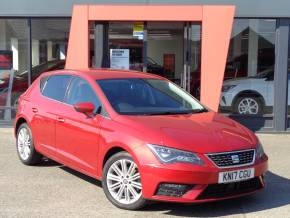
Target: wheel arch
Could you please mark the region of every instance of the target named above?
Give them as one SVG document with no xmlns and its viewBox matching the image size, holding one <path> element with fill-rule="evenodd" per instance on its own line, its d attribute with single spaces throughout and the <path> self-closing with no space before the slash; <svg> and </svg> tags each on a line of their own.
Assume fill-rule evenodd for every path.
<svg viewBox="0 0 290 218">
<path fill-rule="evenodd" d="M 265 105 L 265 100 L 262 94 L 255 90 L 244 90 L 240 92 L 234 97 L 234 98 L 232 102 L 232 106 L 234 107 L 238 99 L 239 98 L 245 96 L 250 96 L 248 95 L 252 96 L 257 97 L 261 99 L 263 105 Z"/>
<path fill-rule="evenodd" d="M 108 159 L 114 155 L 120 152 L 126 152 L 130 153 L 127 150 L 122 147 L 118 146 L 113 146 L 115 147 L 111 147 L 108 151 L 107 150 L 102 161 L 102 170 L 104 166 Z"/>
<path fill-rule="evenodd" d="M 15 124 L 14 133 L 15 137 L 17 134 L 17 132 L 21 124 L 26 123 L 28 123 L 26 119 L 23 117 L 19 117 L 16 122 Z"/>
<path fill-rule="evenodd" d="M 101 179 L 102 178 L 103 170 L 104 167 L 106 162 L 107 162 L 109 158 L 116 154 L 120 152 L 125 152 L 129 153 L 137 165 L 139 166 L 139 162 L 137 156 L 136 156 L 133 151 L 135 149 L 128 146 L 121 144 L 117 145 L 113 145 L 108 148 L 108 149 L 104 151 L 101 159 L 100 160 L 98 169 L 98 173 L 97 173 L 99 178 Z"/>
</svg>

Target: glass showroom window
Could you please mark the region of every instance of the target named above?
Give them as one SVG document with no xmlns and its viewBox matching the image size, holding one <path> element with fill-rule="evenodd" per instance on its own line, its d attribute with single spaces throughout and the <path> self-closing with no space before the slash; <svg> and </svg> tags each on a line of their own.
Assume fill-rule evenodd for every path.
<svg viewBox="0 0 290 218">
<path fill-rule="evenodd" d="M 32 60 L 31 78 L 33 82 L 41 73 L 48 71 L 54 70 L 63 69 L 65 65 L 67 46 L 69 34 L 70 23 L 70 19 L 32 19 L 31 24 L 31 56 Z"/>
<path fill-rule="evenodd" d="M 288 81 L 288 91 L 287 95 L 288 99 L 287 100 L 288 104 L 287 102 L 287 127 L 289 131 L 290 129 L 290 30 L 289 32 L 288 38 L 289 36 L 288 43 L 288 73 L 287 71 L 288 77 L 287 75 Z M 290 27 L 288 28 L 290 29 Z"/>
<path fill-rule="evenodd" d="M 148 27 L 147 52 L 147 70 L 148 72 L 157 74 L 167 78 L 172 81 L 181 86 L 181 80 L 183 75 L 184 69 L 184 62 L 183 58 L 184 48 L 184 22 L 148 22 L 147 29 Z"/>
<path fill-rule="evenodd" d="M 0 120 L 11 120 L 15 115 L 15 109 L 17 108 L 17 104 L 19 96 L 27 89 L 28 85 L 28 73 L 27 69 L 28 65 L 28 21 L 25 19 L 0 19 Z"/>
<path fill-rule="evenodd" d="M 247 115 L 265 117 L 273 117 L 274 91 L 274 75 L 275 53 L 275 40 L 276 20 L 272 19 L 235 19 L 230 44 L 229 52 L 226 65 L 225 76 L 222 90 L 222 94 L 220 104 L 220 111 L 226 113 L 242 115 Z"/>
<path fill-rule="evenodd" d="M 144 24 L 141 22 L 109 22 L 109 51 L 110 55 L 109 60 L 110 64 L 109 67 L 114 69 L 118 69 L 143 71 L 143 50 L 144 28 Z"/>
<path fill-rule="evenodd" d="M 287 116 L 288 128 L 290 128 L 290 70 L 289 66 L 290 66 L 288 62 L 288 102 L 287 106 L 288 110 Z M 289 57 L 288 60 L 289 62 Z M 289 56 L 289 53 L 288 54 Z"/>
<path fill-rule="evenodd" d="M 191 94 L 195 97 L 199 99 L 200 99 L 200 91 L 201 61 L 201 24 L 200 24 L 195 23 L 191 25 L 190 38 L 190 58 L 191 56 L 190 65 L 190 76 L 191 76 L 190 80 L 189 89 Z"/>
</svg>

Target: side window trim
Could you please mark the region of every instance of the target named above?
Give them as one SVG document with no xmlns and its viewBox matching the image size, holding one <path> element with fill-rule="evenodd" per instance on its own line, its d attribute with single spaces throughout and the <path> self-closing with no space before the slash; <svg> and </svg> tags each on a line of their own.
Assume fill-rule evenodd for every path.
<svg viewBox="0 0 290 218">
<path fill-rule="evenodd" d="M 41 77 L 39 86 L 40 90 L 41 95 L 46 85 L 49 78 L 49 76 L 46 76 L 42 78 Z"/>
<path fill-rule="evenodd" d="M 63 103 L 68 104 L 66 105 L 71 105 L 67 103 L 67 99 L 71 88 L 73 82 L 76 78 L 76 76 L 72 75 L 70 80 L 67 86 L 67 87 L 64 98 Z"/>
</svg>

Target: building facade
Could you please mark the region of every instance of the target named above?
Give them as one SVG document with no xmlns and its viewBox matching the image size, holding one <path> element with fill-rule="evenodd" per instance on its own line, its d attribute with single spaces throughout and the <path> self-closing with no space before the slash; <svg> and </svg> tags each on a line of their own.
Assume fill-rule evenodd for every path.
<svg viewBox="0 0 290 218">
<path fill-rule="evenodd" d="M 290 11 L 290 2 L 279 0 L 274 1 L 266 0 L 240 0 L 230 1 L 206 0 L 168 1 L 109 1 L 73 0 L 60 2 L 56 0 L 11 0 L 1 3 L 0 12 L 0 122 L 11 122 L 14 116 L 18 98 L 27 88 L 42 72 L 64 68 L 70 28 L 72 10 L 73 4 L 119 4 L 152 5 L 156 4 L 211 5 L 235 5 L 236 9 L 226 64 L 224 79 L 219 107 L 219 111 L 256 131 L 274 131 L 285 132 L 290 131 L 290 93 L 289 48 L 290 43 L 289 39 Z M 118 68 L 152 72 L 165 77 L 181 86 L 198 99 L 200 95 L 200 87 L 202 24 L 198 22 L 166 21 L 115 21 L 89 22 L 89 63 L 91 67 L 103 67 Z"/>
</svg>

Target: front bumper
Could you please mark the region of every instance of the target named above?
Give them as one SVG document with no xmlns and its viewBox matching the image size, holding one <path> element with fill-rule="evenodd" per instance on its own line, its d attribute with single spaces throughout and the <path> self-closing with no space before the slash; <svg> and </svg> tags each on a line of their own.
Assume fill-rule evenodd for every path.
<svg viewBox="0 0 290 218">
<path fill-rule="evenodd" d="M 142 189 L 143 197 L 147 199 L 176 202 L 192 203 L 195 202 L 203 202 L 219 200 L 237 197 L 253 193 L 264 188 L 264 175 L 268 168 L 267 156 L 264 157 L 252 165 L 243 167 L 223 168 L 219 168 L 207 161 L 205 166 L 196 166 L 188 164 L 176 163 L 178 164 L 159 164 L 161 163 L 148 164 L 138 163 L 142 165 L 140 169 L 142 184 Z M 242 169 L 246 169 L 247 168 L 255 168 L 255 175 L 254 179 L 248 180 L 242 182 L 228 183 L 226 185 L 222 184 L 218 184 L 218 176 L 220 172 Z M 183 194 L 177 197 L 160 195 L 158 191 L 160 185 L 165 183 L 168 184 L 181 184 L 188 185 L 189 189 Z"/>
<path fill-rule="evenodd" d="M 220 107 L 231 107 L 233 106 L 233 102 L 235 95 L 233 93 L 229 92 L 223 92 L 221 93 L 220 102 Z"/>
</svg>

